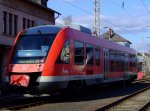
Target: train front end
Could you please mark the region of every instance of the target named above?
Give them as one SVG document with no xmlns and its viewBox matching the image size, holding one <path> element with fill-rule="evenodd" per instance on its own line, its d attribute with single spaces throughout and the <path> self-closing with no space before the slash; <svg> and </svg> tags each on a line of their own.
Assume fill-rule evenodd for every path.
<svg viewBox="0 0 150 111">
<path fill-rule="evenodd" d="M 39 27 L 35 27 L 27 29 L 19 34 L 15 41 L 11 54 L 8 67 L 7 68 L 7 72 L 9 84 L 14 87 L 31 88 L 40 86 L 40 78 L 43 71 L 44 66 L 50 49 L 57 34 L 61 29 L 62 28 L 50 26 L 41 26 Z"/>
</svg>

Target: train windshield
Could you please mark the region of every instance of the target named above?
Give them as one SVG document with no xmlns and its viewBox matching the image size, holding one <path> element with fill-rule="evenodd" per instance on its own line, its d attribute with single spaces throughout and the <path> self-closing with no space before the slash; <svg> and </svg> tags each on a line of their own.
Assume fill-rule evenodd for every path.
<svg viewBox="0 0 150 111">
<path fill-rule="evenodd" d="M 44 35 L 40 34 L 42 35 L 24 35 L 20 36 L 15 49 L 12 59 L 11 63 L 14 64 L 33 64 L 44 63 L 45 61 L 45 59 L 52 44 L 56 35 L 54 34 L 48 35 Z"/>
</svg>

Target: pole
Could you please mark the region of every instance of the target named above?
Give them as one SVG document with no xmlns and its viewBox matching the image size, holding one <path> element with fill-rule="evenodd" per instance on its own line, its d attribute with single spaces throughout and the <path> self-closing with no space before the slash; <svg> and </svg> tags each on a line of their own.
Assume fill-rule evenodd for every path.
<svg viewBox="0 0 150 111">
<path fill-rule="evenodd" d="M 145 51 L 144 47 L 145 49 L 144 44 L 144 37 L 142 37 L 142 44 L 143 48 L 142 46 L 143 50 L 143 54 L 142 52 L 143 58 L 145 55 Z"/>
<path fill-rule="evenodd" d="M 94 0 L 94 21 L 93 34 L 98 37 L 100 36 L 100 0 Z"/>
<path fill-rule="evenodd" d="M 144 44 L 144 37 L 142 37 L 142 42 L 143 50 L 141 51 L 143 51 L 142 55 L 143 57 L 142 64 L 142 68 L 143 76 L 145 76 L 145 51 L 144 47 L 145 49 Z"/>
<path fill-rule="evenodd" d="M 111 32 L 112 34 L 112 29 L 110 27 L 109 30 L 109 40 L 111 40 L 111 35 L 112 37 Z"/>
</svg>

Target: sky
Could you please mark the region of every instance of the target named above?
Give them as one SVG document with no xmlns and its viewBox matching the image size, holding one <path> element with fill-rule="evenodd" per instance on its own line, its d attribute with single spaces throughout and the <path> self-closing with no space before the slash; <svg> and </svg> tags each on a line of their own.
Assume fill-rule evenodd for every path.
<svg viewBox="0 0 150 111">
<path fill-rule="evenodd" d="M 100 34 L 102 34 L 109 30 L 108 29 L 103 27 L 108 27 L 113 29 L 114 32 L 120 35 L 126 39 L 132 42 L 131 48 L 132 47 L 140 52 L 143 50 L 143 43 L 144 45 L 145 51 L 150 51 L 150 0 L 100 0 L 100 28 Z M 56 24 L 62 24 L 62 21 L 64 17 L 71 16 L 72 18 L 72 23 L 75 24 L 79 24 L 89 28 L 93 31 L 94 11 L 94 0 L 49 0 L 48 3 L 48 7 L 53 9 L 57 11 L 62 14 L 56 21 Z"/>
</svg>

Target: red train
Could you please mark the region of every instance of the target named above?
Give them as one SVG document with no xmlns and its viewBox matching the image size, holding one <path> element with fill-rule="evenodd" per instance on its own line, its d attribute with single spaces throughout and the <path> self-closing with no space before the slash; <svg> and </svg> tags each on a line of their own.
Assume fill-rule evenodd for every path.
<svg viewBox="0 0 150 111">
<path fill-rule="evenodd" d="M 122 46 L 111 41 L 105 40 L 77 30 L 67 27 L 62 28 L 54 26 L 44 25 L 46 26 L 40 26 L 27 29 L 19 33 L 16 39 L 12 48 L 10 58 L 8 63 L 7 72 L 7 79 L 10 85 L 20 87 L 35 87 L 40 90 L 50 92 L 58 89 L 67 88 L 68 86 L 75 87 L 81 87 L 84 85 L 88 85 L 99 84 L 124 80 L 134 81 L 137 76 L 137 67 L 136 62 L 137 62 L 134 50 L 130 48 Z"/>
</svg>

